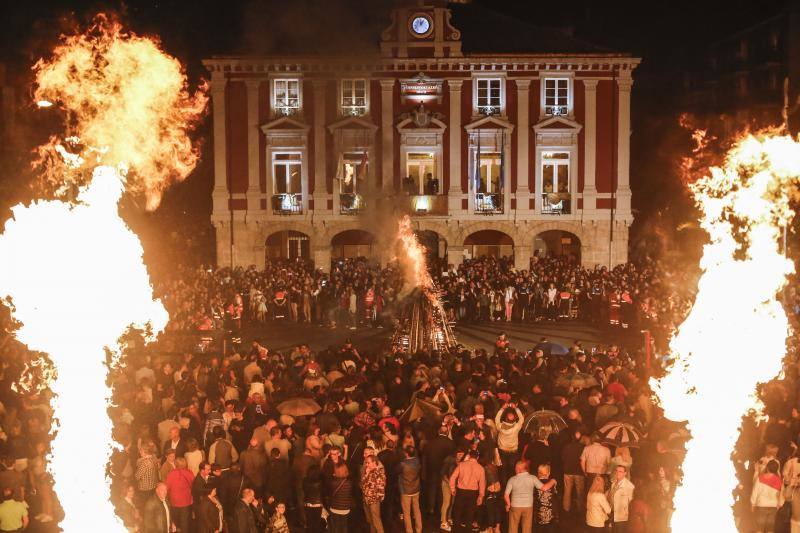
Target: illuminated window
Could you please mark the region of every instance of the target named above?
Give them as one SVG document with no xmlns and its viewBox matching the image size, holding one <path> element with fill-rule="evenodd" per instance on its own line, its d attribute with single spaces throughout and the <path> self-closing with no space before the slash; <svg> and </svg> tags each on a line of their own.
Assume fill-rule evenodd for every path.
<svg viewBox="0 0 800 533">
<path fill-rule="evenodd" d="M 406 177 L 404 181 L 404 189 L 407 194 L 414 195 L 434 195 L 439 194 L 440 186 L 436 172 L 436 165 L 434 153 L 430 152 L 409 152 L 407 155 L 406 168 Z"/>
<path fill-rule="evenodd" d="M 502 168 L 501 153 L 493 152 L 488 153 L 482 152 L 480 155 L 480 160 L 479 175 L 476 192 L 489 194 L 500 193 L 502 186 L 502 177 L 501 172 Z"/>
<path fill-rule="evenodd" d="M 274 109 L 278 112 L 285 115 L 290 115 L 296 113 L 300 108 L 300 91 L 299 89 L 300 83 L 298 79 L 274 79 L 273 93 L 274 97 L 273 104 Z"/>
<path fill-rule="evenodd" d="M 491 115 L 500 113 L 502 106 L 502 80 L 498 78 L 479 78 L 477 81 L 477 103 L 478 111 L 483 114 Z"/>
<path fill-rule="evenodd" d="M 342 102 L 342 113 L 345 115 L 351 115 L 355 116 L 362 115 L 367 113 L 367 81 L 364 79 L 343 79 L 341 88 Z"/>
<path fill-rule="evenodd" d="M 302 192 L 302 175 L 301 171 L 302 167 L 301 157 L 301 153 L 275 153 L 273 156 L 273 164 L 274 192 L 277 194 L 297 194 Z"/>
<path fill-rule="evenodd" d="M 567 115 L 569 112 L 569 86 L 570 80 L 567 78 L 546 78 L 544 81 L 544 103 L 545 115 L 556 116 Z"/>
</svg>

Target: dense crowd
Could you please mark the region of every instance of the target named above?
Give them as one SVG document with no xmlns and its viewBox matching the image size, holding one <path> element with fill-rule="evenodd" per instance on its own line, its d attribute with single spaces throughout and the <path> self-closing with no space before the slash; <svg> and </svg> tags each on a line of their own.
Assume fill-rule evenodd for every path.
<svg viewBox="0 0 800 533">
<path fill-rule="evenodd" d="M 445 310 L 452 322 L 529 322 L 580 319 L 597 325 L 652 329 L 662 333 L 672 330 L 676 321 L 687 309 L 689 295 L 678 288 L 692 285 L 681 279 L 673 279 L 655 262 L 627 263 L 610 270 L 605 267 L 586 268 L 570 258 L 535 258 L 529 270 L 517 270 L 509 258 L 480 258 L 465 261 L 456 266 L 430 260 Z M 403 279 L 396 264 L 382 267 L 363 258 L 334 261 L 330 274 L 325 273 L 303 260 L 272 261 L 262 271 L 255 268 L 184 271 L 159 288 L 172 317 L 170 328 L 177 330 L 234 329 L 249 321 L 263 323 L 269 320 L 284 320 L 355 329 L 360 326 L 384 327 L 390 320 L 393 308 L 404 293 Z"/>
<path fill-rule="evenodd" d="M 604 530 L 666 532 L 687 433 L 653 405 L 641 354 L 616 345 L 583 347 L 579 341 L 561 351 L 545 338 L 535 346 L 514 346 L 501 334 L 492 350 L 456 348 L 444 353 L 401 353 L 388 348 L 363 353 L 350 343 L 316 352 L 302 343 L 281 354 L 256 341 L 234 352 L 162 357 L 157 345 L 129 354 L 127 366 L 113 369 L 115 438 L 125 446 L 112 457 L 113 499 L 128 531 L 151 533 L 240 533 L 305 531 L 401 531 L 516 532 Z M 336 327 L 383 326 L 404 290 L 397 267 L 378 268 L 361 259 L 338 262 L 327 275 L 300 261 L 271 263 L 263 272 L 252 269 L 183 272 L 158 288 L 169 308 L 174 329 L 223 329 L 282 318 Z M 529 271 L 517 272 L 506 259 L 480 259 L 436 271 L 446 309 L 456 321 L 522 321 L 579 319 L 631 327 L 681 318 L 684 297 L 667 289 L 669 281 L 655 264 L 628 264 L 612 269 L 586 269 L 564 259 L 538 259 Z M 800 529 L 800 460 L 796 446 L 800 432 L 800 373 L 795 363 L 787 365 L 783 379 L 768 384 L 762 392 L 769 420 L 764 424 L 746 423 L 735 460 L 743 483 L 737 494 L 736 516 L 744 528 L 770 532 L 779 509 L 789 509 L 793 531 Z M 20 371 L 20 359 L 4 336 L 4 371 L 0 385 L 0 493 L 0 532 L 27 527 L 28 508 L 38 522 L 57 520 L 60 512 L 45 465 L 51 420 L 48 393 L 17 394 L 11 387 Z M 796 321 L 800 298 L 790 290 L 786 297 Z"/>
</svg>

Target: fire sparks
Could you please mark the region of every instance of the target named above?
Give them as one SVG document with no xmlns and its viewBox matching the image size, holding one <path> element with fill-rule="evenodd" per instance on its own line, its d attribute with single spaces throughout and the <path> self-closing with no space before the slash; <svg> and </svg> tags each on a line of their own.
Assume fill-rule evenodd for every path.
<svg viewBox="0 0 800 533">
<path fill-rule="evenodd" d="M 157 206 L 162 192 L 170 181 L 187 176 L 198 158 L 186 133 L 197 120 L 205 103 L 205 95 L 189 96 L 180 64 L 160 50 L 154 41 L 124 34 L 119 26 L 101 18 L 88 34 L 65 38 L 50 60 L 38 62 L 36 100 L 50 102 L 66 111 L 74 138 L 50 142 L 48 179 L 70 182 L 77 175 L 86 175 L 75 204 L 59 201 L 43 201 L 15 208 L 0 240 L 0 295 L 11 296 L 15 318 L 23 324 L 16 335 L 32 349 L 47 352 L 57 368 L 57 377 L 52 384 L 56 435 L 53 441 L 49 467 L 65 516 L 61 526 L 64 531 L 126 531 L 109 501 L 106 467 L 111 450 L 111 424 L 107 412 L 109 397 L 105 347 L 113 347 L 129 325 L 150 325 L 154 334 L 162 330 L 168 319 L 167 311 L 153 295 L 139 240 L 119 216 L 118 203 L 126 188 L 147 194 L 149 208 Z"/>
<path fill-rule="evenodd" d="M 781 230 L 794 215 L 789 206 L 789 199 L 800 175 L 800 143 L 786 136 L 761 134 L 744 136 L 730 150 L 723 166 L 710 168 L 710 174 L 694 183 L 691 188 L 701 213 L 701 225 L 709 235 L 710 243 L 705 246 L 700 266 L 703 271 L 692 310 L 671 341 L 670 348 L 676 360 L 667 375 L 653 384 L 666 416 L 673 420 L 686 420 L 692 435 L 683 465 L 683 481 L 675 496 L 671 530 L 679 533 L 713 529 L 722 532 L 735 532 L 732 492 L 737 484 L 736 475 L 730 456 L 738 436 L 742 415 L 759 406 L 755 394 L 755 386 L 772 378 L 780 372 L 788 329 L 787 317 L 777 297 L 794 265 L 781 253 L 779 245 Z"/>
</svg>

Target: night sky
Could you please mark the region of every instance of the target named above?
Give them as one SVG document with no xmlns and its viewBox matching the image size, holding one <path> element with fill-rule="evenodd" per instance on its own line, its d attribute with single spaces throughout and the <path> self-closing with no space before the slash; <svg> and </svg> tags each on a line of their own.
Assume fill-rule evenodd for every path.
<svg viewBox="0 0 800 533">
<path fill-rule="evenodd" d="M 68 32 L 100 11 L 114 12 L 126 26 L 138 33 L 159 36 L 166 51 L 184 61 L 193 83 L 205 75 L 200 59 L 217 54 L 254 53 L 284 53 L 292 50 L 342 52 L 376 46 L 381 31 L 388 25 L 388 14 L 394 0 L 164 0 L 136 1 L 40 0 L 20 2 L 1 1 L 0 61 L 8 63 L 12 75 L 23 88 L 30 84 L 30 66 L 53 46 L 61 32 Z M 676 131 L 681 73 L 707 45 L 770 16 L 786 5 L 786 1 L 756 2 L 744 0 L 710 1 L 653 1 L 649 2 L 581 0 L 562 4 L 525 0 L 472 0 L 478 5 L 536 26 L 573 28 L 575 37 L 619 51 L 629 52 L 644 59 L 636 74 L 633 95 L 631 181 L 639 224 L 654 214 L 674 207 L 674 200 L 683 190 L 671 168 L 689 146 L 687 137 Z M 204 159 L 192 177 L 168 194 L 161 213 L 150 217 L 175 217 L 190 221 L 193 227 L 210 232 L 211 190 L 213 175 L 210 159 Z M 210 119 L 199 132 L 208 153 L 210 145 Z M 8 180 L 8 176 L 0 176 L 0 183 Z"/>
</svg>

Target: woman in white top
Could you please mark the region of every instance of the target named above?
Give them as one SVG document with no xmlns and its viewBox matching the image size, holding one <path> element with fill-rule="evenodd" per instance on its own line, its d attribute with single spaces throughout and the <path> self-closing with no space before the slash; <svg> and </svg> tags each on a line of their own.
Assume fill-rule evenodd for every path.
<svg viewBox="0 0 800 533">
<path fill-rule="evenodd" d="M 630 471 L 633 461 L 628 447 L 621 446 L 616 449 L 614 457 L 609 461 L 608 472 L 609 476 L 615 472 L 617 466 L 624 466 L 626 469 L 626 477 L 630 480 Z"/>
<path fill-rule="evenodd" d="M 605 524 L 611 512 L 611 508 L 604 491 L 604 479 L 600 476 L 595 476 L 590 487 L 587 498 L 586 524 L 588 529 L 591 531 L 595 530 L 600 531 L 605 530 Z"/>
<path fill-rule="evenodd" d="M 800 453 L 796 447 L 792 456 L 785 464 L 783 469 L 784 497 L 787 501 L 791 501 L 792 512 L 790 521 L 791 533 L 800 533 Z"/>
<path fill-rule="evenodd" d="M 191 438 L 187 440 L 187 451 L 184 456 L 187 462 L 187 468 L 191 471 L 194 476 L 197 476 L 200 463 L 205 460 L 205 456 L 203 450 L 199 449 L 197 439 Z"/>
</svg>

